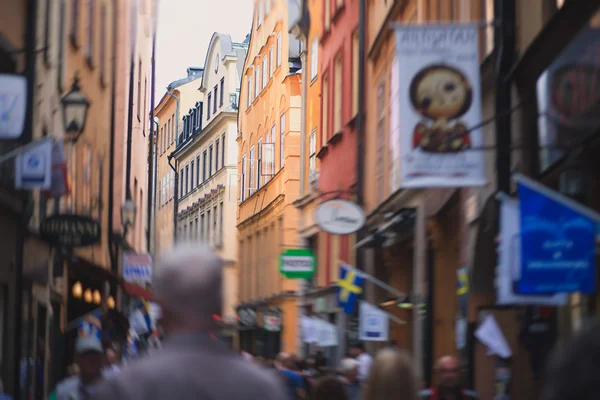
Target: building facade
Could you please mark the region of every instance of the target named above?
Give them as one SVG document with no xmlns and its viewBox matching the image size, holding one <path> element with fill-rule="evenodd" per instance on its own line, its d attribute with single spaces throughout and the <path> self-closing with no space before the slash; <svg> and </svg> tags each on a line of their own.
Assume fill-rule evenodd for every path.
<svg viewBox="0 0 600 400">
<path fill-rule="evenodd" d="M 235 216 L 237 211 L 237 114 L 239 102 L 240 82 L 247 51 L 248 43 L 234 43 L 228 34 L 214 33 L 207 51 L 204 74 L 198 89 L 202 94 L 204 101 L 184 117 L 183 139 L 179 143 L 174 155 L 179 169 L 178 228 L 178 240 L 203 241 L 215 249 L 224 262 L 223 271 L 223 293 L 224 305 L 220 319 L 227 327 L 236 325 L 235 312 L 234 308 L 237 303 L 238 281 L 237 276 L 238 242 Z M 231 329 L 227 329 L 224 333 L 228 337 L 233 337 Z"/>
<path fill-rule="evenodd" d="M 191 108 L 201 107 L 202 94 L 198 91 L 204 69 L 189 67 L 187 71 L 187 76 L 171 83 L 155 108 L 154 113 L 157 123 L 155 165 L 156 187 L 154 231 L 155 241 L 154 256 L 158 256 L 163 250 L 168 249 L 173 245 L 175 236 L 175 206 L 178 196 L 176 192 L 176 180 L 179 176 L 176 169 L 175 159 L 170 158 L 171 154 L 175 151 L 180 135 L 183 129 L 183 118 Z"/>
<path fill-rule="evenodd" d="M 271 359 L 280 351 L 297 352 L 298 305 L 296 295 L 299 285 L 297 281 L 284 279 L 279 272 L 279 255 L 287 248 L 298 248 L 301 244 L 297 231 L 298 213 L 293 204 L 299 195 L 301 105 L 300 42 L 288 33 L 288 7 L 284 0 L 256 0 L 254 10 L 251 37 L 242 77 L 238 123 L 238 209 L 237 222 L 239 246 L 239 303 L 237 308 L 240 316 L 254 315 L 257 323 L 239 331 L 239 348 Z M 265 316 L 271 316 L 280 323 L 281 329 L 263 330 Z"/>
</svg>

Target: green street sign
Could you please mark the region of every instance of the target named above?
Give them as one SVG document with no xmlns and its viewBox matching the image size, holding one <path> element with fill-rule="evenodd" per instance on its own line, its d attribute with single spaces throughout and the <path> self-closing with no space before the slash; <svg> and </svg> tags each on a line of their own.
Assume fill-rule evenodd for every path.
<svg viewBox="0 0 600 400">
<path fill-rule="evenodd" d="M 309 249 L 288 249 L 281 254 L 280 259 L 280 271 L 286 278 L 295 279 L 310 279 L 314 274 L 316 270 L 316 259 L 314 253 Z"/>
</svg>

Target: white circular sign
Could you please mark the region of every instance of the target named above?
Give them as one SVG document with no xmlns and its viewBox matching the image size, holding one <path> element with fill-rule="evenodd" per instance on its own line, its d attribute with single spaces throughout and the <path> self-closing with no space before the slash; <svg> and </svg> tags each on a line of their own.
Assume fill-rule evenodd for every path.
<svg viewBox="0 0 600 400">
<path fill-rule="evenodd" d="M 319 205 L 316 210 L 315 216 L 316 222 L 321 229 L 328 233 L 338 235 L 344 235 L 351 234 L 359 230 L 365 224 L 366 218 L 364 213 L 361 207 L 355 203 L 345 200 L 336 199 L 327 201 Z"/>
</svg>

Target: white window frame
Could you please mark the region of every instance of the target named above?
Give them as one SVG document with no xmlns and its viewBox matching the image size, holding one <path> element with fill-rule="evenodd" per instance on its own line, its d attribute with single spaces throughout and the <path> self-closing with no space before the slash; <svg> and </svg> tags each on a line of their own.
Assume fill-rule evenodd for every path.
<svg viewBox="0 0 600 400">
<path fill-rule="evenodd" d="M 263 89 L 267 86 L 268 80 L 268 72 L 267 67 L 268 69 L 267 62 L 267 56 L 265 55 L 262 60 L 262 82 L 261 89 Z"/>
<path fill-rule="evenodd" d="M 275 46 L 271 45 L 269 51 L 269 59 L 268 63 L 269 73 L 269 77 L 270 79 L 273 75 L 275 68 L 273 68 L 273 61 L 274 63 L 273 54 L 274 47 Z"/>
<path fill-rule="evenodd" d="M 309 168 L 309 177 L 311 172 L 316 170 L 316 146 L 317 134 L 317 130 L 316 128 L 310 133 L 309 138 L 309 164 L 308 162 Z"/>
<path fill-rule="evenodd" d="M 315 80 L 318 76 L 318 69 L 319 47 L 319 40 L 317 36 L 311 41 L 310 52 L 311 52 L 310 57 L 310 76 L 311 82 Z"/>
<path fill-rule="evenodd" d="M 263 143 L 263 138 L 260 138 L 257 143 L 258 150 L 257 161 L 257 179 L 258 181 L 257 186 L 259 189 L 263 185 L 265 181 L 262 172 L 262 165 Z"/>
<path fill-rule="evenodd" d="M 277 35 L 277 40 L 276 38 L 277 43 L 276 62 L 276 67 L 278 67 L 281 65 L 282 61 L 282 34 L 280 31 Z"/>
<path fill-rule="evenodd" d="M 260 92 L 260 84 L 259 80 L 261 76 L 260 73 L 260 66 L 256 66 L 255 69 L 254 73 L 255 81 L 255 87 L 254 97 L 255 99 L 259 96 Z"/>
<path fill-rule="evenodd" d="M 280 115 L 280 169 L 284 168 L 285 164 L 285 132 L 286 116 L 285 112 Z"/>
<path fill-rule="evenodd" d="M 255 155 L 256 155 L 254 146 L 252 146 L 249 151 L 250 170 L 249 175 L 249 191 L 251 196 L 254 192 L 253 188 L 255 184 L 256 175 L 255 170 Z"/>
<path fill-rule="evenodd" d="M 252 101 L 252 88 L 251 75 L 248 76 L 247 85 L 247 107 L 248 109 L 251 105 Z"/>
</svg>

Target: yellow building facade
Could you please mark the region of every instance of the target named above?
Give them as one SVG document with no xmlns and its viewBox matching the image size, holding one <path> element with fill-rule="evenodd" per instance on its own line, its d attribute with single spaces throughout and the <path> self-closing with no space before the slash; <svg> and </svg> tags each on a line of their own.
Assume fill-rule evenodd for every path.
<svg viewBox="0 0 600 400">
<path fill-rule="evenodd" d="M 300 239 L 297 232 L 298 212 L 293 203 L 299 195 L 301 103 L 300 42 L 289 34 L 287 5 L 285 0 L 259 0 L 255 2 L 251 38 L 242 76 L 238 125 L 238 210 L 237 221 L 239 248 L 239 299 L 238 310 L 248 311 L 257 318 L 251 328 L 239 332 L 239 348 L 272 359 L 278 351 L 295 352 L 298 347 L 297 339 L 298 307 L 296 295 L 299 285 L 297 281 L 284 279 L 279 272 L 279 256 L 284 249 L 300 247 Z M 281 325 L 281 330 L 264 330 L 264 315 L 272 315 Z"/>
<path fill-rule="evenodd" d="M 204 101 L 184 117 L 184 139 L 180 141 L 174 154 L 178 166 L 180 180 L 178 206 L 178 241 L 201 241 L 210 245 L 224 261 L 222 294 L 224 303 L 220 318 L 228 327 L 236 324 L 234 308 L 238 298 L 237 262 L 238 252 L 237 230 L 236 225 L 237 201 L 236 179 L 237 173 L 237 113 L 239 101 L 240 81 L 247 50 L 247 43 L 234 43 L 229 35 L 214 33 L 207 51 L 204 74 L 198 88 Z M 226 331 L 227 337 L 231 336 L 231 330 Z"/>
<path fill-rule="evenodd" d="M 190 108 L 195 108 L 202 98 L 199 88 L 203 72 L 203 68 L 188 68 L 187 76 L 171 83 L 157 105 L 154 111 L 157 125 L 155 141 L 156 161 L 156 190 L 154 217 L 154 228 L 155 242 L 154 255 L 158 256 L 164 250 L 173 246 L 175 233 L 174 210 L 177 199 L 175 191 L 175 181 L 178 175 L 171 166 L 175 167 L 175 159 L 169 161 L 169 156 L 175 151 L 177 142 L 183 129 L 183 118 Z"/>
</svg>

